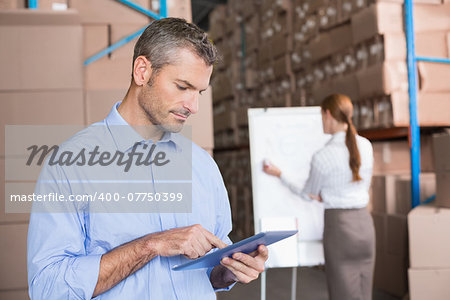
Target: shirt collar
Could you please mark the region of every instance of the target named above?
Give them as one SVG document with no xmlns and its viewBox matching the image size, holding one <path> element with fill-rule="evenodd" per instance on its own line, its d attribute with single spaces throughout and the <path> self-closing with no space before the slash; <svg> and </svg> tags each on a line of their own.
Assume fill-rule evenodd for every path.
<svg viewBox="0 0 450 300">
<path fill-rule="evenodd" d="M 344 141 L 346 137 L 346 132 L 344 131 L 339 131 L 331 135 L 331 137 L 327 144 L 329 144 L 335 142 Z"/>
<path fill-rule="evenodd" d="M 118 150 L 124 152 L 130 149 L 137 143 L 154 143 L 150 140 L 146 140 L 134 130 L 120 114 L 117 109 L 121 103 L 120 101 L 115 103 L 109 113 L 105 120 L 107 128 L 108 128 L 112 135 Z M 166 131 L 161 139 L 155 144 L 162 143 L 166 143 L 173 147 L 178 153 L 182 150 L 181 146 L 182 142 L 180 134 Z"/>
</svg>

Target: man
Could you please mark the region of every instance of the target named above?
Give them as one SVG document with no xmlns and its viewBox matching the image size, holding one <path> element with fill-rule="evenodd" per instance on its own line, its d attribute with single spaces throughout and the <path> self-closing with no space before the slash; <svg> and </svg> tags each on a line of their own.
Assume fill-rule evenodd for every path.
<svg viewBox="0 0 450 300">
<path fill-rule="evenodd" d="M 187 143 L 178 133 L 189 116 L 197 112 L 199 94 L 207 89 L 213 66 L 217 59 L 216 49 L 198 27 L 176 18 L 167 18 L 151 23 L 135 45 L 131 85 L 123 101 L 115 104 L 107 118 L 75 135 L 61 146 L 65 150 L 93 149 L 95 145 L 130 153 L 154 143 L 174 158 L 181 152 L 192 156 L 192 170 L 188 170 L 192 180 L 192 204 L 187 213 L 118 213 L 92 212 L 97 203 L 33 204 L 34 212 L 31 216 L 28 237 L 28 276 L 31 299 L 88 299 L 96 297 L 100 299 L 215 299 L 215 291 L 229 288 L 235 282 L 247 283 L 257 278 L 264 268 L 268 255 L 267 248 L 262 245 L 251 255 L 237 253 L 231 258 L 224 258 L 218 266 L 207 270 L 173 271 L 172 267 L 186 260 L 201 257 L 215 248 L 222 248 L 231 243 L 227 235 L 231 230 L 230 210 L 225 188 L 217 166 L 206 152 L 191 142 Z M 162 172 L 154 165 L 146 166 L 144 174 L 151 177 L 150 184 L 141 185 L 135 178 L 136 171 L 117 173 L 117 168 L 98 171 L 100 166 L 85 168 L 76 166 L 46 165 L 41 173 L 35 192 L 42 194 L 55 193 L 64 195 L 95 194 L 101 189 L 94 183 L 106 178 L 108 182 L 119 182 L 108 187 L 108 191 L 125 191 L 129 198 L 142 185 L 150 192 L 162 189 L 155 178 Z M 55 207 L 65 206 L 74 210 L 50 214 Z M 100 204 L 100 208 L 108 210 L 111 206 Z M 180 168 L 169 173 L 183 172 L 184 168 Z M 131 181 L 120 185 L 124 178 Z M 111 174 L 118 174 L 116 178 L 111 179 Z"/>
</svg>

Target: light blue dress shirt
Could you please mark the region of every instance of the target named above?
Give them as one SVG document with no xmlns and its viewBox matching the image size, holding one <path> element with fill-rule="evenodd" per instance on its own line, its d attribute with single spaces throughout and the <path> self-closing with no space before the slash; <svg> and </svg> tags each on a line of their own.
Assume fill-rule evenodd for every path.
<svg viewBox="0 0 450 300">
<path fill-rule="evenodd" d="M 185 161 L 189 176 L 181 175 L 181 184 L 188 182 L 189 192 L 193 202 L 188 202 L 190 213 L 152 213 L 136 211 L 135 207 L 126 213 L 115 210 L 108 212 L 109 206 L 101 205 L 94 208 L 94 203 L 33 203 L 33 212 L 30 218 L 28 237 L 28 274 L 29 294 L 32 299 L 91 299 L 98 279 L 101 255 L 118 246 L 150 233 L 164 231 L 172 228 L 200 224 L 228 244 L 232 244 L 228 236 L 232 228 L 230 209 L 227 193 L 217 165 L 207 152 L 179 134 L 167 133 L 155 145 L 169 153 L 177 153 L 188 150 L 190 161 Z M 204 269 L 189 271 L 171 271 L 172 266 L 184 263 L 188 259 L 181 255 L 170 257 L 156 257 L 139 270 L 125 279 L 108 291 L 94 299 L 215 299 L 215 292 L 209 280 L 210 270 Z M 131 168 L 129 172 L 123 172 L 123 167 L 109 166 L 110 169 L 95 167 L 84 168 L 55 165 L 51 167 L 44 166 L 36 187 L 36 194 L 56 193 L 67 196 L 73 194 L 91 194 L 101 189 L 103 183 L 109 184 L 108 189 L 122 193 L 132 193 L 144 187 L 150 192 L 156 192 L 159 188 L 157 179 L 165 176 L 159 169 L 151 165 L 145 168 L 149 181 L 137 179 L 138 185 L 132 183 L 138 170 Z M 61 149 L 92 149 L 93 145 L 129 152 L 136 142 L 152 144 L 152 141 L 145 141 L 127 123 L 116 110 L 120 102 L 114 105 L 106 119 L 83 130 L 61 145 Z M 60 205 L 73 208 L 72 212 L 51 212 Z M 123 178 L 134 178 L 128 183 L 124 183 Z M 168 180 L 160 180 L 161 184 L 167 184 Z M 165 173 L 174 173 L 169 167 Z"/>
</svg>

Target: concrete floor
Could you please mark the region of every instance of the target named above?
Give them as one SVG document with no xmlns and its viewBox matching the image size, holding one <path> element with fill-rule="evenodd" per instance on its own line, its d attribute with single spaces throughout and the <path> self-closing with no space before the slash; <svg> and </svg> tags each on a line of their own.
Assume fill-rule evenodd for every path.
<svg viewBox="0 0 450 300">
<path fill-rule="evenodd" d="M 309 300 L 328 300 L 328 296 L 326 282 L 325 274 L 323 270 L 319 268 L 297 268 L 297 290 L 296 299 Z M 266 299 L 270 300 L 274 299 L 278 300 L 291 299 L 291 288 L 292 268 L 268 269 L 266 279 Z M 236 284 L 230 292 L 221 292 L 217 293 L 217 300 L 257 300 L 261 299 L 260 286 L 261 280 L 259 279 L 246 285 L 242 284 Z M 374 291 L 373 300 L 397 300 L 399 299 L 378 291 Z"/>
</svg>

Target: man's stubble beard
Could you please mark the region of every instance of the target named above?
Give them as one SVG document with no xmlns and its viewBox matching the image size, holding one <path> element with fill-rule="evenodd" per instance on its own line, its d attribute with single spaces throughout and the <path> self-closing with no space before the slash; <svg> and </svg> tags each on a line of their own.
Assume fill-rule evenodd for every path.
<svg viewBox="0 0 450 300">
<path fill-rule="evenodd" d="M 163 120 L 161 120 L 162 117 L 158 119 L 157 113 L 162 111 L 161 102 L 163 101 L 158 101 L 158 96 L 154 95 L 152 91 L 153 85 L 154 80 L 149 80 L 149 82 L 146 89 L 142 91 L 138 98 L 138 102 L 141 108 L 144 112 L 150 122 L 160 130 L 166 132 L 170 132 L 177 133 L 181 131 L 183 127 L 184 123 L 174 124 L 164 124 Z M 165 117 L 170 117 L 170 113 L 169 111 Z M 154 104 L 159 103 L 156 105 Z"/>
</svg>

